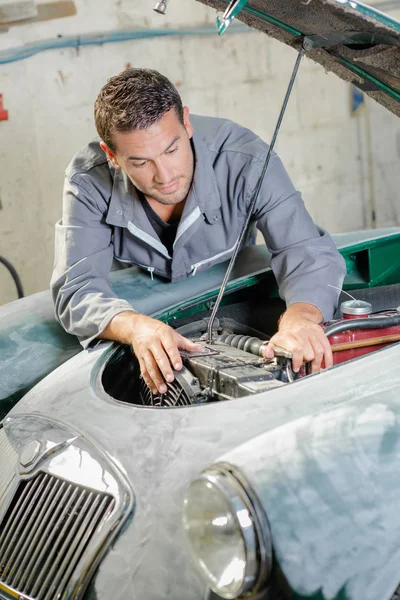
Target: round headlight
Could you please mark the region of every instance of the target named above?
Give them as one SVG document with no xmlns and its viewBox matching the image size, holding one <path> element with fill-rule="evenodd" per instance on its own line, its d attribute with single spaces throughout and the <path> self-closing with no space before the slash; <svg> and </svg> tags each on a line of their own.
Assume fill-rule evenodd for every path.
<svg viewBox="0 0 400 600">
<path fill-rule="evenodd" d="M 271 549 L 268 524 L 259 506 L 257 509 L 242 485 L 229 469 L 221 465 L 208 469 L 192 482 L 185 497 L 184 506 L 184 525 L 196 563 L 211 589 L 224 599 L 234 599 L 244 594 L 258 591 L 269 575 L 271 563 Z"/>
</svg>

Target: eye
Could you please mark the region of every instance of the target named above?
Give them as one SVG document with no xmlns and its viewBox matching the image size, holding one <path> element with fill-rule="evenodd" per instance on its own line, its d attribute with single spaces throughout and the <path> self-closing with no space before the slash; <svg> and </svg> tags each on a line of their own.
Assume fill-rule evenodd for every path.
<svg viewBox="0 0 400 600">
<path fill-rule="evenodd" d="M 178 148 L 176 147 L 172 149 L 167 151 L 166 153 L 168 154 L 172 154 L 176 152 Z"/>
<path fill-rule="evenodd" d="M 132 163 L 132 164 L 135 168 L 139 168 L 144 166 L 147 162 L 148 161 L 144 161 L 140 163 Z"/>
</svg>

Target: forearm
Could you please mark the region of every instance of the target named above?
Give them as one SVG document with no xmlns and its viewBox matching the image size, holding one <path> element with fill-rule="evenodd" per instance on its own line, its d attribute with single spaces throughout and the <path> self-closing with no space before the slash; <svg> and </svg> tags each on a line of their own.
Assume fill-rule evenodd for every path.
<svg viewBox="0 0 400 600">
<path fill-rule="evenodd" d="M 122 312 L 115 315 L 103 331 L 97 336 L 101 339 L 110 340 L 125 344 L 131 344 L 135 328 L 136 319 L 141 316 L 137 313 L 129 311 L 125 312 Z"/>
<path fill-rule="evenodd" d="M 114 318 L 121 314 L 136 314 L 127 300 L 115 297 L 105 279 L 100 286 L 98 279 L 95 286 L 91 281 L 86 281 L 85 285 L 81 284 L 72 289 L 68 282 L 58 286 L 58 281 L 52 286 L 52 290 L 55 307 L 55 314 L 57 319 L 66 331 L 71 334 L 77 336 L 83 347 L 87 348 L 92 341 L 100 337 Z"/>
</svg>

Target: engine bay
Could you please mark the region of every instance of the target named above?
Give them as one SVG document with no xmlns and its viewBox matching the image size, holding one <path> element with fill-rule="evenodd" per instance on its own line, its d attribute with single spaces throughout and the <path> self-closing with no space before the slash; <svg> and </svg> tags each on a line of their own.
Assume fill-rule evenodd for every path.
<svg viewBox="0 0 400 600">
<path fill-rule="evenodd" d="M 222 307 L 214 325 L 212 343 L 206 336 L 210 313 L 198 313 L 197 320 L 187 317 L 174 323 L 176 331 L 202 345 L 203 351 L 196 353 L 181 352 L 184 366 L 181 371 L 174 371 L 175 378 L 172 383 L 167 383 L 167 392 L 163 394 L 153 394 L 140 376 L 139 364 L 130 346 L 119 346 L 108 360 L 102 374 L 102 384 L 104 391 L 116 400 L 142 407 L 177 407 L 232 400 L 275 389 L 284 385 L 291 384 L 309 374 L 308 364 L 303 365 L 298 374 L 293 372 L 290 358 L 281 355 L 268 360 L 262 357 L 263 347 L 276 329 L 277 318 L 284 308 L 283 303 L 278 299 L 265 305 L 257 299 L 262 297 L 259 290 L 253 290 L 246 298 Z M 400 308 L 395 308 L 400 302 L 400 285 L 356 292 L 352 303 L 343 294 L 339 300 L 349 303 L 348 314 L 337 314 L 335 319 L 324 325 L 325 332 L 331 343 L 335 365 L 352 360 L 396 342 L 400 341 Z"/>
<path fill-rule="evenodd" d="M 191 353 L 182 351 L 183 369 L 174 372 L 175 380 L 167 385 L 167 392 L 163 394 L 153 394 L 140 376 L 139 363 L 130 346 L 121 346 L 107 363 L 102 376 L 102 381 L 105 391 L 117 400 L 140 406 L 155 407 L 177 407 L 232 400 L 271 390 L 296 381 L 308 375 L 308 364 L 304 365 L 297 374 L 293 372 L 290 357 L 276 355 L 273 359 L 263 358 L 263 350 L 269 336 L 229 317 L 216 320 L 213 339 L 210 344 L 206 338 L 208 319 L 204 318 L 179 327 L 177 331 L 203 346 L 202 352 Z M 360 311 L 356 318 L 346 315 L 325 325 L 325 330 L 334 352 L 334 365 L 339 364 L 381 348 L 400 340 L 400 310 L 385 311 L 375 314 L 365 313 L 365 303 L 360 302 L 351 308 Z"/>
</svg>

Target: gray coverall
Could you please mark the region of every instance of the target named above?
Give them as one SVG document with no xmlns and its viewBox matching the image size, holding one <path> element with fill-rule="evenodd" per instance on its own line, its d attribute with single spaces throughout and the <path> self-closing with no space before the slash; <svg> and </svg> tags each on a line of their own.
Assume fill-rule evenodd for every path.
<svg viewBox="0 0 400 600">
<path fill-rule="evenodd" d="M 123 171 L 113 169 L 96 140 L 76 154 L 66 170 L 62 220 L 56 224 L 55 264 L 51 285 L 57 318 L 67 332 L 77 335 L 84 348 L 102 332 L 114 316 L 121 312 L 135 309 L 129 303 L 115 296 L 107 279 L 114 259 L 129 265 L 136 264 L 155 274 L 176 281 L 190 276 L 230 257 L 243 224 L 250 202 L 264 163 L 268 146 L 251 131 L 228 120 L 201 116 L 191 116 L 195 162 L 194 178 L 178 228 L 171 257 L 147 218 L 135 188 Z M 345 272 L 344 260 L 336 249 L 330 236 L 314 224 L 304 205 L 300 193 L 295 190 L 278 156 L 273 154 L 252 216 L 272 255 L 271 265 L 279 286 L 280 294 L 288 306 L 296 302 L 305 302 L 317 306 L 327 321 L 333 316 L 339 292 L 325 283 L 341 288 Z"/>
</svg>

